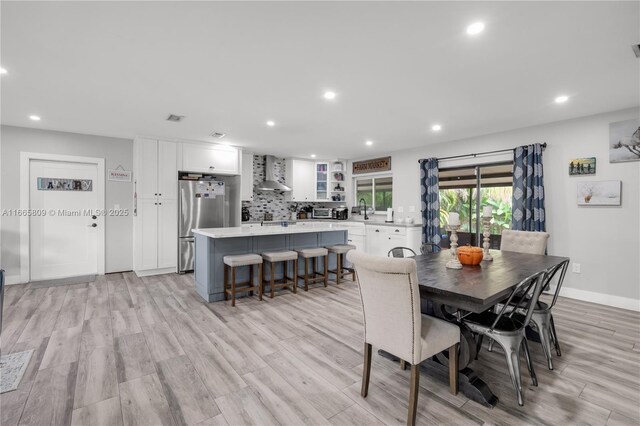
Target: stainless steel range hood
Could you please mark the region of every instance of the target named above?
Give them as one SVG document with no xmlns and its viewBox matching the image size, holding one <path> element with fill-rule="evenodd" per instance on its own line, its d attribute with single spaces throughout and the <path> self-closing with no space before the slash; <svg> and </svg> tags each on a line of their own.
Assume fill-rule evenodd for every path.
<svg viewBox="0 0 640 426">
<path fill-rule="evenodd" d="M 265 180 L 256 186 L 256 189 L 260 191 L 280 191 L 287 192 L 291 191 L 291 188 L 277 181 L 275 177 L 275 157 L 270 155 L 265 155 Z"/>
</svg>

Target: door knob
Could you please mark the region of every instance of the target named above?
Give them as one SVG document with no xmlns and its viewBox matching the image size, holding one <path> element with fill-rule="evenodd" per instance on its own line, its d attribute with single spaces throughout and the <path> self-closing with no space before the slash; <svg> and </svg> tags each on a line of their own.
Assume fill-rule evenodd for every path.
<svg viewBox="0 0 640 426">
<path fill-rule="evenodd" d="M 91 219 L 92 218 L 94 220 L 98 219 L 97 218 L 97 216 L 96 215 L 92 215 Z"/>
<path fill-rule="evenodd" d="M 95 227 L 93 228 L 97 227 L 97 224 L 96 223 L 92 223 L 92 224 L 88 226 L 93 227 Z"/>
</svg>

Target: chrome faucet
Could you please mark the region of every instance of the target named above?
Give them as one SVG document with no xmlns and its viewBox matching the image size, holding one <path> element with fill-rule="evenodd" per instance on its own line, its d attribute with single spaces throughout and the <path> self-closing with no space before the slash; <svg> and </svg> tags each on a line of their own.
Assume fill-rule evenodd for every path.
<svg viewBox="0 0 640 426">
<path fill-rule="evenodd" d="M 364 205 L 364 220 L 368 220 L 369 218 L 367 215 L 367 209 L 366 202 L 364 198 L 360 198 L 358 207 L 360 210 L 360 207 L 363 203 Z"/>
</svg>

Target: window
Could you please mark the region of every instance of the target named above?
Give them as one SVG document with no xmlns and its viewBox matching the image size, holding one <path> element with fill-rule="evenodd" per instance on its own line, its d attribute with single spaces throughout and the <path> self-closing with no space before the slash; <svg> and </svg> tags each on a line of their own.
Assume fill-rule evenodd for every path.
<svg viewBox="0 0 640 426">
<path fill-rule="evenodd" d="M 355 181 L 355 196 L 355 203 L 357 206 L 362 198 L 366 202 L 367 208 L 371 208 L 377 212 L 386 212 L 387 208 L 392 208 L 392 177 L 388 176 L 384 177 L 357 178 Z"/>
<path fill-rule="evenodd" d="M 450 212 L 457 212 L 460 216 L 459 244 L 481 245 L 482 241 L 483 223 L 476 218 L 481 217 L 482 208 L 489 205 L 493 207 L 492 220 L 490 227 L 491 234 L 496 237 L 491 237 L 491 248 L 499 248 L 501 233 L 503 229 L 509 229 L 511 225 L 512 185 L 512 163 L 504 163 L 460 168 L 440 169 L 439 176 L 440 221 L 444 234 Z M 444 235 L 442 247 L 449 247 L 448 238 Z"/>
</svg>

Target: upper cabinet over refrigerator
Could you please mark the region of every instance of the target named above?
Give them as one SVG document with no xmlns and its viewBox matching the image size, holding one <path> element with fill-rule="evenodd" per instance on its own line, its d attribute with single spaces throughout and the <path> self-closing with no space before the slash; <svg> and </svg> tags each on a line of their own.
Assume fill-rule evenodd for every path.
<svg viewBox="0 0 640 426">
<path fill-rule="evenodd" d="M 237 149 L 233 147 L 217 145 L 212 145 L 189 143 L 182 143 L 182 155 L 183 159 L 182 170 L 187 171 L 231 175 L 235 175 L 239 174 L 239 153 Z"/>
</svg>

